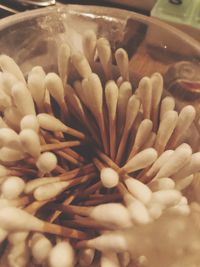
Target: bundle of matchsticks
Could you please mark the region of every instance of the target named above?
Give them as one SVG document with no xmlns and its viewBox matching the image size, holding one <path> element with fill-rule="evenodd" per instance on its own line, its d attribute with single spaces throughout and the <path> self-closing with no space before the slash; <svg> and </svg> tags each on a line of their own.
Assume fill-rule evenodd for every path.
<svg viewBox="0 0 200 267">
<path fill-rule="evenodd" d="M 141 227 L 154 222 L 164 215 L 189 216 L 191 210 L 190 203 L 184 194 L 185 190 L 193 185 L 198 186 L 200 163 L 200 152 L 193 152 L 187 141 L 187 132 L 196 127 L 194 123 L 196 112 L 192 105 L 184 106 L 178 113 L 175 108 L 175 98 L 163 95 L 163 76 L 157 72 L 152 73 L 151 77 L 143 77 L 136 88 L 132 88 L 129 75 L 129 61 L 127 53 L 122 47 L 113 52 L 108 40 L 102 36 L 98 38 L 94 32 L 89 31 L 83 34 L 83 51 L 72 54 L 67 43 L 59 46 L 58 59 L 58 73 L 46 73 L 41 66 L 34 66 L 25 78 L 17 64 L 7 55 L 0 55 L 0 108 L 1 112 L 0 125 L 0 183 L 1 187 L 0 210 L 0 245 L 1 254 L 0 265 L 12 267 L 37 266 L 61 267 L 84 266 L 139 266 L 138 254 L 133 255 L 130 250 L 130 246 L 123 233 L 124 230 L 134 227 Z"/>
</svg>

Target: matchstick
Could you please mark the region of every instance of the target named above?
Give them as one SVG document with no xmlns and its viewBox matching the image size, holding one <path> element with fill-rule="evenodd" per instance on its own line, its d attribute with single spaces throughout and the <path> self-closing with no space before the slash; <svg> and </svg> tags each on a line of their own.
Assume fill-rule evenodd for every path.
<svg viewBox="0 0 200 267">
<path fill-rule="evenodd" d="M 108 112 L 109 124 L 109 129 L 110 147 L 110 155 L 112 160 L 116 159 L 115 158 L 116 152 L 116 122 L 117 124 L 116 117 L 117 106 L 118 96 L 118 88 L 114 81 L 110 81 L 106 84 L 105 91 L 105 95 Z"/>
</svg>

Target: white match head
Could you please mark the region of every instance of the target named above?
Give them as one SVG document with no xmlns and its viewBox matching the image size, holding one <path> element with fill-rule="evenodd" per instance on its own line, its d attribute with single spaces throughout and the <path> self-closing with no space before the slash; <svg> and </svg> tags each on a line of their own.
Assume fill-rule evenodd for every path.
<svg viewBox="0 0 200 267">
<path fill-rule="evenodd" d="M 10 206 L 13 206 L 13 202 L 10 200 L 4 198 L 0 198 L 0 209 Z"/>
<path fill-rule="evenodd" d="M 80 52 L 75 52 L 77 53 L 74 53 L 71 57 L 72 62 L 74 66 L 77 70 L 79 74 L 80 74 L 82 78 L 87 78 L 92 72 L 92 71 L 88 62 L 85 56 Z"/>
<path fill-rule="evenodd" d="M 46 184 L 40 186 L 36 188 L 33 194 L 35 199 L 39 201 L 43 201 L 54 198 L 55 197 L 61 193 L 68 187 L 70 182 L 68 181 L 61 181 L 63 182 L 58 182 Z"/>
<path fill-rule="evenodd" d="M 164 190 L 169 189 L 173 189 L 175 188 L 175 184 L 174 180 L 171 180 L 173 179 L 166 177 L 162 177 L 164 178 L 157 179 L 152 181 L 152 182 L 148 184 L 149 188 L 153 191 Z"/>
<path fill-rule="evenodd" d="M 1 165 L 0 166 L 0 178 L 2 178 L 8 175 L 9 175 L 10 172 L 9 171 L 5 166 Z"/>
<path fill-rule="evenodd" d="M 33 98 L 39 108 L 43 105 L 44 98 L 45 94 L 45 89 L 46 89 L 44 85 L 45 74 L 42 68 L 38 66 L 36 68 L 32 69 L 28 76 L 28 82 L 27 80 L 28 87 Z"/>
<path fill-rule="evenodd" d="M 64 86 L 67 82 L 68 73 L 69 65 L 69 61 L 71 52 L 70 49 L 69 45 L 66 43 L 63 43 L 59 44 L 57 60 L 58 62 L 58 72 Z"/>
<path fill-rule="evenodd" d="M 6 72 L 5 72 L 3 73 L 2 73 L 0 77 L 0 81 L 3 91 L 9 96 L 11 96 L 11 91 L 13 86 L 17 81 L 16 77 L 10 73 Z"/>
<path fill-rule="evenodd" d="M 0 244 L 5 240 L 8 234 L 9 233 L 5 230 L 1 228 L 0 229 Z"/>
<path fill-rule="evenodd" d="M 74 258 L 74 252 L 72 247 L 69 242 L 65 241 L 64 241 L 62 242 L 61 242 L 56 245 L 52 249 L 50 252 L 49 257 L 49 263 L 50 267 L 73 267 L 75 259 Z"/>
<path fill-rule="evenodd" d="M 8 206 L 5 207 L 0 209 L 0 227 L 4 229 L 12 232 L 15 231 L 42 231 L 44 226 L 44 222 L 31 215 L 25 211 L 19 208 Z"/>
<path fill-rule="evenodd" d="M 45 86 L 49 92 L 52 96 L 59 104 L 64 101 L 64 90 L 61 78 L 55 73 L 48 73 L 45 78 Z"/>
<path fill-rule="evenodd" d="M 171 111 L 174 110 L 175 106 L 175 99 L 173 97 L 169 96 L 166 97 L 162 99 L 164 100 L 161 101 L 160 116 L 160 121 L 162 121 L 165 116 L 167 112 L 171 110 Z"/>
<path fill-rule="evenodd" d="M 18 109 L 14 106 L 7 108 L 4 110 L 4 115 L 3 119 L 7 126 L 5 127 L 9 127 L 13 128 L 13 129 L 18 131 L 19 129 L 20 122 L 22 118 L 22 116 Z"/>
<path fill-rule="evenodd" d="M 4 162 L 12 162 L 17 161 L 23 159 L 24 159 L 24 153 L 21 151 L 15 149 L 7 148 L 9 147 L 4 147 L 0 149 L 0 160 Z"/>
<path fill-rule="evenodd" d="M 160 169 L 168 160 L 174 152 L 174 150 L 165 150 L 157 159 L 154 163 L 150 169 L 147 173 L 148 175 L 157 173 Z"/>
<path fill-rule="evenodd" d="M 59 177 L 44 177 L 42 178 L 38 178 L 30 180 L 26 183 L 25 190 L 23 191 L 27 194 L 30 194 L 31 193 L 37 188 L 44 185 L 51 183 L 59 182 L 60 181 Z"/>
<path fill-rule="evenodd" d="M 10 128 L 1 128 L 0 131 L 0 147 L 5 146 L 6 146 L 10 147 L 14 149 L 17 148 L 19 149 L 20 147 L 20 143 L 18 134 L 13 130 Z"/>
<path fill-rule="evenodd" d="M 29 264 L 30 257 L 29 250 L 28 246 L 27 246 L 26 242 L 20 242 L 19 244 L 11 246 L 9 246 L 8 252 L 7 263 L 8 261 L 8 266 L 17 266 L 21 267 L 28 266 Z"/>
<path fill-rule="evenodd" d="M 109 42 L 107 38 L 102 37 L 98 39 L 96 44 L 97 50 L 98 55 L 104 71 L 107 77 L 109 77 L 111 70 L 110 71 L 112 56 L 111 47 Z"/>
<path fill-rule="evenodd" d="M 1 186 L 1 191 L 4 198 L 9 199 L 9 200 L 18 198 L 22 193 L 23 192 L 25 187 L 25 183 L 23 179 L 19 177 L 14 176 L 10 176 L 5 180 Z"/>
<path fill-rule="evenodd" d="M 94 259 L 95 255 L 95 250 L 90 248 L 84 248 L 86 249 L 81 249 L 78 255 L 78 263 L 80 267 L 87 267 L 91 265 Z"/>
<path fill-rule="evenodd" d="M 26 86 L 26 85 L 21 82 L 17 82 L 12 88 L 12 94 L 14 102 L 22 116 L 29 115 L 29 114 L 34 115 L 36 114 L 35 109 L 35 107 L 32 96 L 31 96 L 30 92 Z"/>
<path fill-rule="evenodd" d="M 43 68 L 41 66 L 37 65 L 38 66 L 34 66 L 31 70 L 32 73 L 36 73 L 42 75 L 40 76 L 45 77 L 45 72 Z"/>
<path fill-rule="evenodd" d="M 116 84 L 113 80 L 111 80 L 106 83 L 105 92 L 106 102 L 110 116 L 114 119 L 116 115 L 116 111 L 118 98 L 118 94 L 119 90 Z"/>
<path fill-rule="evenodd" d="M 135 198 L 139 200 L 143 203 L 146 204 L 150 201 L 152 196 L 152 192 L 148 186 L 144 184 L 140 181 L 131 177 L 126 179 L 125 179 L 124 183 L 125 183 L 128 190 L 132 195 Z"/>
<path fill-rule="evenodd" d="M 102 267 L 119 267 L 120 265 L 118 255 L 117 253 L 110 251 L 109 252 L 105 252 L 101 254 L 100 265 Z"/>
<path fill-rule="evenodd" d="M 150 223 L 152 219 L 151 218 L 148 212 L 148 210 L 144 204 L 139 200 L 133 197 L 129 194 L 126 194 L 124 198 L 126 205 L 130 215 L 131 219 L 135 224 L 144 225 Z"/>
<path fill-rule="evenodd" d="M 83 49 L 84 53 L 90 64 L 93 64 L 95 59 L 96 46 L 97 36 L 96 38 L 96 33 L 92 30 L 86 30 L 88 31 L 84 32 L 82 43 L 83 43 Z"/>
<path fill-rule="evenodd" d="M 50 115 L 46 113 L 41 113 L 37 115 L 38 122 L 40 127 L 46 130 L 53 131 L 63 131 L 63 132 L 67 131 L 68 127 L 65 125 L 59 120 L 53 116 Z"/>
<path fill-rule="evenodd" d="M 32 157 L 37 158 L 39 157 L 41 151 L 40 140 L 38 134 L 32 129 L 23 129 L 20 133 L 19 135 L 21 143 L 23 147 L 24 151 L 31 155 Z"/>
<path fill-rule="evenodd" d="M 157 152 L 155 149 L 151 148 L 148 148 L 142 151 L 137 154 L 124 165 L 123 168 L 127 173 L 130 173 L 137 170 L 145 168 L 151 165 L 157 158 Z"/>
<path fill-rule="evenodd" d="M 112 188 L 117 186 L 119 182 L 119 176 L 117 172 L 111 168 L 103 168 L 100 173 L 100 175 L 101 181 L 104 187 L 108 188 Z"/>
<path fill-rule="evenodd" d="M 21 130 L 27 129 L 31 129 L 35 131 L 37 133 L 39 130 L 39 124 L 36 116 L 34 115 L 27 115 L 23 117 L 20 123 L 20 126 Z"/>
<path fill-rule="evenodd" d="M 5 118 L 3 119 L 0 115 L 0 128 L 9 128 L 9 127 L 5 121 L 4 122 Z"/>
<path fill-rule="evenodd" d="M 99 222 L 112 228 L 124 228 L 129 227 L 132 225 L 129 214 L 126 208 L 126 207 L 119 203 L 108 203 L 106 204 L 102 204 L 97 206 L 93 208 L 89 215 L 90 217 Z"/>
<path fill-rule="evenodd" d="M 188 144 L 184 143 L 177 147 L 176 149 L 172 155 L 169 158 L 162 166 L 156 175 L 155 178 L 170 177 L 175 174 L 185 166 L 191 160 L 192 150 L 190 146 Z"/>
<path fill-rule="evenodd" d="M 156 72 L 154 73 L 153 73 L 150 79 L 151 79 L 152 87 L 152 102 L 153 108 L 157 107 L 159 105 L 163 90 L 163 78 L 161 74 L 157 72 Z"/>
<path fill-rule="evenodd" d="M 25 241 L 27 238 L 29 234 L 29 232 L 25 231 L 15 231 L 17 232 L 13 232 L 8 235 L 8 240 L 11 245 L 16 245 L 20 243 Z"/>
<path fill-rule="evenodd" d="M 128 131 L 130 130 L 133 124 L 133 123 L 135 120 L 139 111 L 140 105 L 140 99 L 135 95 L 133 95 L 129 98 L 128 103 L 126 108 L 125 106 L 126 110 L 126 118 L 125 127 L 127 130 Z"/>
<path fill-rule="evenodd" d="M 48 173 L 52 171 L 57 165 L 57 157 L 51 152 L 45 152 L 41 154 L 38 159 L 36 163 L 37 168 L 42 172 L 44 173 Z"/>
<path fill-rule="evenodd" d="M 115 57 L 120 73 L 123 78 L 123 80 L 129 80 L 129 60 L 127 52 L 122 48 L 118 48 L 115 53 Z"/>
<path fill-rule="evenodd" d="M 47 260 L 51 250 L 53 246 L 52 245 L 50 241 L 42 234 L 38 233 L 34 233 L 30 241 L 31 253 L 33 257 L 37 264 L 41 264 L 45 262 Z"/>
<path fill-rule="evenodd" d="M 153 191 L 152 198 L 152 202 L 156 202 L 167 208 L 168 208 L 177 204 L 178 204 L 182 197 L 181 193 L 177 190 L 173 189 L 169 189 L 167 190 L 161 190 L 154 192 Z"/>
<path fill-rule="evenodd" d="M 88 97 L 89 107 L 92 111 L 93 113 L 98 112 L 98 114 L 102 112 L 103 98 L 103 90 L 102 86 L 101 81 L 98 75 L 94 73 L 91 73 L 88 77 Z"/>
<path fill-rule="evenodd" d="M 173 176 L 174 179 L 178 179 L 178 180 L 182 178 L 183 180 L 183 178 L 188 176 L 192 174 L 198 173 L 200 170 L 200 163 L 199 165 L 200 159 L 200 152 L 197 152 L 192 154 L 190 162 L 187 164 L 182 168 L 174 175 Z"/>
<path fill-rule="evenodd" d="M 14 60 L 10 57 L 6 55 L 2 54 L 1 56 L 0 54 L 0 66 L 3 71 L 3 72 L 7 72 L 10 73 L 16 77 L 16 79 L 24 83 L 25 83 L 25 80 L 23 75 L 19 67 Z"/>
<path fill-rule="evenodd" d="M 111 231 L 109 232 L 103 233 L 102 235 L 95 238 L 87 241 L 86 245 L 90 248 L 95 248 L 98 250 L 105 252 L 107 251 L 120 252 L 128 251 L 129 243 L 126 237 L 123 232 L 124 231 Z"/>
</svg>

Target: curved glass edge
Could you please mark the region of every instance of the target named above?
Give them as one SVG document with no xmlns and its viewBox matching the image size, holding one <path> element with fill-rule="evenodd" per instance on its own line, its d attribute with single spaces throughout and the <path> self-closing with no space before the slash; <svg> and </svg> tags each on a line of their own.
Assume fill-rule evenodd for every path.
<svg viewBox="0 0 200 267">
<path fill-rule="evenodd" d="M 55 7 L 50 7 L 44 8 L 28 11 L 14 15 L 8 17 L 0 20 L 0 31 L 6 27 L 8 27 L 18 22 L 33 18 L 38 16 L 47 15 L 52 13 L 56 13 L 60 14 L 61 13 L 76 14 L 80 14 L 85 16 L 96 17 L 101 17 L 105 19 L 112 20 L 117 20 L 125 24 L 127 20 L 132 18 L 142 22 L 142 23 L 154 25 L 167 31 L 174 35 L 178 36 L 182 41 L 187 43 L 193 46 L 200 54 L 200 43 L 185 33 L 166 23 L 155 18 L 149 17 L 130 11 L 120 9 L 116 8 L 92 6 L 78 5 L 60 5 Z"/>
</svg>

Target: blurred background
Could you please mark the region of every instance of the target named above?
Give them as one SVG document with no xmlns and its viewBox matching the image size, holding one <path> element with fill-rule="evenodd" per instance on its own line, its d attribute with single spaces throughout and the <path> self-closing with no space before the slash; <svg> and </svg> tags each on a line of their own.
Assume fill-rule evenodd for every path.
<svg viewBox="0 0 200 267">
<path fill-rule="evenodd" d="M 89 5 L 93 5 L 113 7 L 120 8 L 141 13 L 141 14 L 154 17 L 164 21 L 184 31 L 196 39 L 200 41 L 200 0 L 141 0 L 103 0 L 101 1 L 87 0 L 36 0 L 0 0 L 0 18 L 1 18 L 20 12 L 40 7 L 44 7 L 50 5 L 72 4 Z"/>
</svg>

